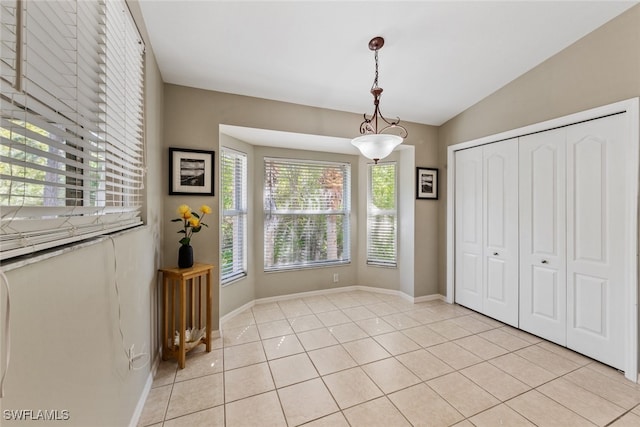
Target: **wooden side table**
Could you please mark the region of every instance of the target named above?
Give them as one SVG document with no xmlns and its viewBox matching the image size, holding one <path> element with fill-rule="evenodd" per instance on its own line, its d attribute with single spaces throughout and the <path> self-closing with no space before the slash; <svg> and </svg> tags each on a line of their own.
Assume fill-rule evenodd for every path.
<svg viewBox="0 0 640 427">
<path fill-rule="evenodd" d="M 167 360 L 170 356 L 176 358 L 181 369 L 185 367 L 186 353 L 200 344 L 205 344 L 207 353 L 211 351 L 211 304 L 212 294 L 211 290 L 213 265 L 196 263 L 191 268 L 163 268 L 159 270 L 163 276 L 163 302 L 164 310 L 163 347 L 163 360 Z M 196 341 L 186 341 L 187 319 L 192 329 L 202 329 L 204 323 L 205 335 Z M 176 328 L 176 303 L 178 307 L 178 328 Z M 179 341 L 176 345 L 174 331 L 179 333 Z M 205 289 L 203 297 L 203 279 L 205 283 Z M 203 317 L 203 298 L 204 300 L 204 320 Z M 187 313 L 187 303 L 190 307 Z"/>
</svg>

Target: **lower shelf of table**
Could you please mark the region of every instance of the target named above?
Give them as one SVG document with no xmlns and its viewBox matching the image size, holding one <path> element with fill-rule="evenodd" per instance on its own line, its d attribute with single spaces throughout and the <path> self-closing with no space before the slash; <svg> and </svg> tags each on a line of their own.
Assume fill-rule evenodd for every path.
<svg viewBox="0 0 640 427">
<path fill-rule="evenodd" d="M 167 346 L 163 349 L 163 353 L 162 360 L 168 360 L 169 358 L 173 358 L 177 359 L 180 352 L 180 345 L 175 345 L 173 346 Z M 194 348 L 201 344 L 206 345 L 206 340 L 204 336 L 199 340 L 185 343 L 185 354 L 192 350 Z"/>
</svg>

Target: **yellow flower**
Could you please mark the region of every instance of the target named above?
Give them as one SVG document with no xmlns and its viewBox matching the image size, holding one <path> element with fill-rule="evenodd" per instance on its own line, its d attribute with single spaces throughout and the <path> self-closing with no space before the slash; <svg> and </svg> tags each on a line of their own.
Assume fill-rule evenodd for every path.
<svg viewBox="0 0 640 427">
<path fill-rule="evenodd" d="M 210 207 L 206 205 L 202 205 L 200 208 L 202 215 L 198 215 L 195 211 L 194 213 L 188 205 L 184 204 L 179 206 L 177 210 L 179 217 L 171 220 L 171 222 L 180 222 L 182 225 L 182 229 L 177 232 L 183 235 L 179 241 L 183 245 L 189 245 L 194 232 L 198 233 L 202 227 L 208 227 L 206 223 L 202 222 L 206 214 L 212 211 Z"/>
<path fill-rule="evenodd" d="M 186 213 L 188 212 L 189 214 L 191 211 L 191 210 L 189 206 L 185 204 L 179 206 L 177 211 L 180 216 L 182 216 Z"/>
</svg>

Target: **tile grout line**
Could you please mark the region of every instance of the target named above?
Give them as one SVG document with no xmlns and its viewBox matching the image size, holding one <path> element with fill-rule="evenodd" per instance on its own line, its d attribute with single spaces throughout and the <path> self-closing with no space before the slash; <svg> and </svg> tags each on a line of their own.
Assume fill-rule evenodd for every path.
<svg viewBox="0 0 640 427">
<path fill-rule="evenodd" d="M 410 372 L 414 375 L 416 374 L 412 372 L 412 371 L 398 360 L 396 356 L 403 354 L 405 354 L 422 349 L 426 350 L 426 349 L 416 342 L 409 337 L 404 334 L 402 329 L 399 329 L 392 325 L 390 326 L 394 327 L 394 331 L 392 332 L 387 332 L 389 333 L 398 332 L 402 333 L 402 335 L 409 339 L 410 341 L 415 343 L 419 348 L 416 350 L 414 350 L 402 353 L 395 354 L 390 354 L 390 356 L 386 358 L 378 360 L 378 361 L 393 358 L 395 360 L 403 366 Z M 329 330 L 330 334 L 331 332 L 330 328 L 333 326 L 339 326 L 345 324 L 353 324 L 357 325 L 355 320 L 349 317 L 347 313 L 344 313 L 344 309 L 340 308 L 339 309 L 334 311 L 340 311 L 350 319 L 350 322 L 334 325 L 329 325 L 331 326 L 324 325 L 324 328 L 328 330 Z M 308 352 L 311 351 L 306 349 L 303 344 L 303 346 L 304 352 L 311 361 L 318 374 L 320 379 L 322 379 L 323 383 L 327 389 L 328 389 L 322 375 L 321 376 L 318 370 L 317 372 L 317 368 L 310 357 Z M 395 393 L 414 386 L 418 384 L 424 384 L 428 387 L 429 387 L 427 383 L 421 379 L 420 378 L 420 382 L 397 390 L 395 390 L 391 393 Z M 384 391 L 380 390 L 383 393 L 383 397 L 384 397 L 388 399 L 392 404 L 395 407 L 399 410 L 395 405 L 392 400 L 388 397 L 390 393 L 385 393 Z M 373 339 L 374 341 L 378 343 L 378 345 L 382 345 L 374 338 L 377 336 L 384 335 L 388 333 L 382 333 L 384 334 L 370 335 L 369 334 L 369 338 Z M 363 371 L 367 377 L 377 386 L 375 387 L 379 387 L 366 371 L 363 370 Z M 366 403 L 379 398 L 382 397 L 382 396 L 362 402 L 361 402 L 353 406 L 357 406 L 361 404 Z M 299 317 L 300 316 L 295 316 L 287 318 L 285 313 L 285 318 L 291 326 L 291 324 L 290 319 Z M 365 365 L 370 364 L 377 362 L 377 361 L 373 361 L 362 365 L 359 364 L 355 367 L 360 367 L 360 368 Z M 345 369 L 334 372 L 326 375 L 328 375 L 347 370 L 352 368 L 345 368 Z M 294 329 L 294 334 L 297 336 L 298 333 L 306 332 L 310 331 L 308 330 L 297 332 Z M 344 349 L 343 343 L 338 341 L 339 342 L 335 346 L 339 345 Z M 454 340 L 449 339 L 446 337 L 442 337 L 448 340 L 447 342 L 453 342 Z M 420 325 L 414 327 L 426 326 L 428 324 L 418 324 Z M 438 322 L 442 322 L 450 319 L 441 319 L 443 320 L 435 321 Z M 472 332 L 467 330 L 470 334 L 469 336 L 475 335 Z M 333 346 L 321 347 L 318 349 L 326 348 L 334 346 L 335 345 L 331 345 Z M 399 411 L 402 416 L 406 419 L 406 416 L 400 411 Z M 320 328 L 310 329 L 313 330 L 322 329 L 322 327 L 318 327 Z M 339 405 L 337 405 L 340 410 L 340 412 L 343 412 Z M 337 404 L 333 395 L 331 395 L 334 400 L 335 403 Z M 398 312 L 400 313 L 394 313 L 397 314 L 405 314 L 402 312 Z M 450 367 L 456 371 L 457 371 L 454 367 Z M 439 359 L 438 356 L 434 355 L 435 357 Z M 300 381 L 302 382 L 296 383 L 297 384 L 298 384 L 305 381 Z M 366 305 L 361 305 L 362 308 Z M 295 384 L 289 384 L 291 385 L 286 385 L 288 386 L 293 385 Z M 438 334 L 439 335 L 435 330 L 434 333 Z M 450 405 L 452 404 L 448 402 L 446 402 Z M 351 341 L 346 341 L 348 342 L 352 342 L 353 340 Z M 353 308 L 351 307 L 346 307 L 349 308 Z M 362 320 L 366 320 L 364 319 L 359 319 Z M 435 323 L 436 322 L 431 322 L 431 323 Z M 409 328 L 405 328 L 403 329 L 408 329 Z M 359 307 L 361 306 L 357 306 L 355 307 Z M 464 337 L 459 337 L 462 338 Z M 300 354 L 302 353 L 297 353 Z M 287 357 L 289 356 L 284 356 Z M 350 408 L 345 408 L 348 409 Z"/>
<path fill-rule="evenodd" d="M 510 407 L 507 403 L 516 398 L 533 390 L 535 390 L 539 393 L 572 413 L 585 419 L 583 416 L 566 406 L 538 390 L 538 388 L 556 380 L 562 378 L 574 385 L 590 392 L 590 391 L 568 379 L 564 377 L 583 368 L 589 368 L 597 374 L 605 377 L 609 376 L 588 367 L 592 362 L 582 365 L 568 358 L 563 355 L 539 345 L 548 341 L 542 340 L 534 343 L 529 341 L 524 340 L 529 345 L 512 350 L 504 347 L 499 344 L 481 336 L 482 333 L 497 330 L 499 330 L 521 340 L 524 339 L 516 334 L 512 334 L 505 324 L 493 325 L 486 323 L 491 328 L 486 330 L 477 332 L 470 331 L 462 325 L 456 323 L 454 319 L 458 319 L 478 314 L 470 310 L 456 314 L 452 316 L 424 323 L 415 319 L 406 313 L 410 311 L 416 311 L 426 309 L 429 307 L 443 307 L 457 309 L 457 305 L 448 305 L 444 306 L 439 304 L 431 304 L 423 308 L 415 309 L 398 309 L 398 307 L 390 304 L 385 300 L 380 300 L 376 302 L 369 301 L 354 305 L 342 307 L 336 306 L 330 299 L 325 297 L 327 301 L 338 309 L 332 310 L 315 312 L 304 299 L 298 299 L 310 313 L 301 315 L 292 315 L 292 313 L 285 313 L 281 306 L 276 302 L 279 309 L 292 331 L 292 334 L 300 343 L 304 352 L 285 356 L 277 357 L 271 360 L 276 360 L 298 354 L 304 354 L 311 362 L 318 376 L 327 390 L 338 408 L 339 411 L 324 415 L 313 420 L 306 421 L 305 424 L 340 412 L 344 418 L 350 424 L 343 410 L 338 403 L 324 380 L 324 376 L 331 375 L 351 369 L 360 368 L 376 387 L 380 387 L 361 366 L 363 366 L 392 358 L 420 380 L 420 382 L 402 388 L 389 393 L 382 392 L 382 396 L 377 397 L 351 406 L 347 409 L 384 397 L 390 401 L 394 408 L 408 421 L 405 415 L 388 396 L 391 394 L 396 393 L 417 385 L 423 384 L 429 387 L 428 381 L 454 373 L 458 373 L 468 380 L 472 382 L 482 390 L 498 400 L 498 403 L 494 405 L 468 417 L 463 416 L 465 420 L 469 420 L 470 418 L 487 411 L 500 405 L 504 404 L 526 419 L 529 419 L 524 415 Z M 521 358 L 529 363 L 531 363 L 554 376 L 554 378 L 532 387 L 527 384 L 528 390 L 511 397 L 507 400 L 503 401 L 484 388 L 478 383 L 461 372 L 464 369 L 484 363 L 498 358 L 510 354 L 512 354 Z M 367 337 L 360 338 L 349 340 L 341 341 L 337 339 L 331 330 L 332 327 L 350 324 L 355 325 L 357 328 L 362 329 L 353 318 L 343 311 L 347 309 L 362 307 L 370 311 L 368 306 L 382 303 L 389 305 L 395 309 L 400 310 L 397 312 L 383 315 L 379 315 L 372 311 L 376 316 L 375 318 L 379 318 L 388 323 L 383 317 L 397 316 L 403 314 L 416 321 L 420 325 L 403 328 L 401 325 L 391 324 L 395 331 L 380 334 L 372 335 L 365 330 Z M 337 371 L 328 373 L 325 375 L 320 375 L 318 368 L 308 353 L 313 350 L 308 350 L 300 341 L 297 334 L 322 329 L 326 329 L 337 342 L 328 346 L 320 347 L 314 350 L 338 346 L 347 353 L 352 360 L 356 363 L 356 366 L 349 368 L 341 369 Z M 395 354 L 391 353 L 389 357 L 361 364 L 354 359 L 344 345 L 348 343 L 368 339 L 372 340 L 388 352 L 388 351 L 375 337 L 392 333 L 399 332 L 411 342 L 417 345 L 418 349 Z M 442 337 L 448 341 L 441 343 L 428 346 L 423 346 L 410 336 L 404 333 L 405 330 L 422 327 L 428 327 L 434 334 L 442 335 L 427 326 L 433 323 L 445 322 L 450 320 L 458 327 L 469 332 L 469 335 L 451 339 L 445 336 Z M 421 350 L 426 351 L 431 355 L 449 367 L 454 371 L 424 380 L 398 359 L 399 356 Z M 529 348 L 537 347 L 544 352 L 552 354 L 555 357 L 559 357 L 578 366 L 571 370 L 560 374 L 556 374 L 549 371 L 543 366 L 518 354 L 516 352 Z M 466 351 L 481 359 L 479 362 L 457 369 L 447 363 L 447 362 L 428 350 L 429 348 L 446 343 L 452 343 Z M 492 344 L 508 352 L 497 356 L 486 359 L 461 345 L 455 342 L 465 338 L 476 336 Z M 263 338 L 258 327 L 257 319 L 252 309 L 251 312 L 262 352 L 264 356 L 266 365 L 270 371 L 271 379 L 274 385 L 274 389 L 261 393 L 246 397 L 245 398 L 251 397 L 270 392 L 275 391 L 280 404 L 280 408 L 285 419 L 285 423 L 290 424 L 285 415 L 283 406 L 278 391 L 279 389 L 302 383 L 309 380 L 302 381 L 278 388 L 276 384 L 274 375 L 270 365 L 270 361 L 267 356 L 264 344 L 265 338 Z M 302 317 L 307 315 L 316 317 L 324 326 L 300 331 L 294 331 L 291 320 Z M 319 313 L 333 312 L 332 311 L 340 312 L 348 318 L 349 322 L 328 326 L 318 317 Z M 222 344 L 221 350 L 223 361 L 223 369 L 222 373 L 223 377 L 223 408 L 225 426 L 227 422 L 226 415 L 226 404 L 232 402 L 227 402 L 226 395 L 226 379 L 227 366 L 225 356 L 225 347 L 224 338 L 221 336 Z M 168 421 L 166 418 L 176 382 L 177 373 L 174 373 L 173 381 L 171 384 L 171 389 L 164 413 L 164 419 L 162 423 Z M 635 405 L 606 425 L 609 425 L 631 412 L 640 405 Z M 511 378 L 521 382 L 520 380 L 492 363 L 493 366 L 503 372 Z M 456 407 L 449 401 L 434 390 L 435 393 L 457 411 Z M 434 313 L 437 317 L 449 315 L 448 311 L 438 309 L 444 313 Z M 603 396 L 595 395 L 606 400 L 614 405 L 619 406 L 614 402 Z M 247 343 L 241 343 L 228 346 L 231 347 Z M 247 365 L 248 366 L 256 365 L 255 363 Z M 294 299 L 286 301 L 298 301 Z M 272 321 L 262 322 L 269 323 Z M 475 319 L 481 322 L 481 320 Z M 189 414 L 183 414 L 182 416 Z"/>
</svg>

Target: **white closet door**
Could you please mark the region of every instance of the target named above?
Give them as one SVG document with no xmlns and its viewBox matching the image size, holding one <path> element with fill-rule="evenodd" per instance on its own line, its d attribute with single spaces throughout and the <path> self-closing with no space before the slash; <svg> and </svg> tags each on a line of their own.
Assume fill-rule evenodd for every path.
<svg viewBox="0 0 640 427">
<path fill-rule="evenodd" d="M 624 369 L 624 335 L 625 279 L 624 272 L 630 255 L 624 251 L 628 230 L 625 216 L 627 209 L 625 198 L 627 184 L 625 180 L 627 144 L 624 138 L 625 123 L 624 115 L 620 114 L 567 127 L 567 293 L 568 303 L 567 346 L 616 368 Z"/>
<path fill-rule="evenodd" d="M 455 237 L 456 245 L 455 268 L 455 302 L 478 311 L 482 311 L 482 257 L 483 253 L 482 196 L 482 182 L 483 178 L 482 167 L 483 159 L 481 147 L 456 152 L 455 159 Z"/>
<path fill-rule="evenodd" d="M 565 214 L 566 184 L 565 129 L 557 129 L 526 136 L 520 138 L 519 149 L 520 253 L 520 328 L 559 344 L 566 345 L 566 279 L 565 234 L 566 218 Z"/>
<path fill-rule="evenodd" d="M 484 274 L 483 313 L 498 320 L 516 327 L 518 326 L 518 279 L 518 139 L 512 139 L 483 146 L 484 172 L 483 188 L 484 200 L 484 239 L 483 270 Z"/>
</svg>

